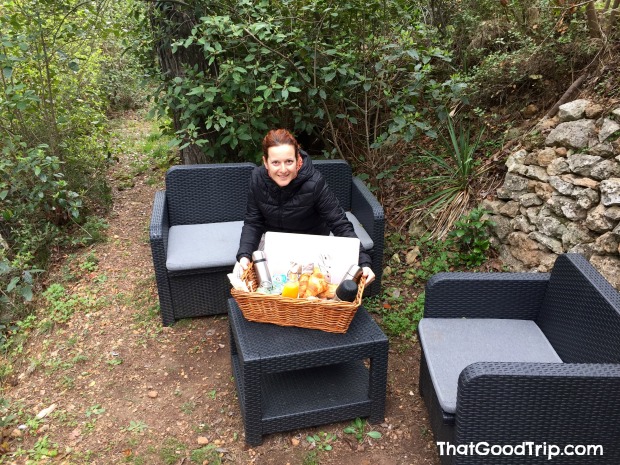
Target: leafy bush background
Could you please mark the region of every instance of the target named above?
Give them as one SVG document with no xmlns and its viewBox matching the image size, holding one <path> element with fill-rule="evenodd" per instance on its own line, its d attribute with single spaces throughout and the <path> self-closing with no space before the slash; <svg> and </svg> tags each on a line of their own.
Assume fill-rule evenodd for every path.
<svg viewBox="0 0 620 465">
<path fill-rule="evenodd" d="M 154 10 L 181 65 L 181 72 L 164 64 L 161 91 L 156 98 L 160 111 L 170 111 L 175 115 L 177 141 L 183 151 L 192 145 L 200 147 L 204 156 L 198 161 L 207 162 L 239 159 L 256 161 L 260 155 L 260 141 L 268 129 L 277 126 L 288 127 L 322 149 L 327 156 L 336 156 L 356 161 L 372 173 L 378 173 L 389 167 L 391 147 L 401 141 L 411 142 L 418 134 L 434 134 L 431 123 L 437 114 L 445 114 L 448 107 L 461 97 L 464 86 L 457 73 L 439 80 L 436 68 L 446 67 L 450 61 L 449 54 L 439 46 L 439 37 L 425 25 L 408 2 L 358 1 L 334 2 L 322 0 L 300 1 L 224 1 L 194 3 L 199 12 L 189 34 L 184 36 L 173 35 L 177 29 L 168 11 Z M 199 63 L 184 62 L 184 57 L 202 57 Z"/>
<path fill-rule="evenodd" d="M 50 254 L 54 247 L 88 243 L 88 239 L 78 237 L 82 232 L 92 239 L 95 235 L 89 233 L 90 226 L 98 223 L 88 217 L 94 213 L 102 214 L 111 203 L 110 191 L 105 178 L 108 153 L 106 124 L 108 111 L 121 102 L 114 100 L 120 78 L 114 81 L 115 73 L 123 78 L 122 89 L 137 87 L 136 79 L 127 79 L 131 66 L 137 69 L 138 58 L 122 60 L 120 50 L 127 47 L 122 43 L 132 39 L 127 33 L 135 18 L 129 14 L 133 1 L 123 5 L 102 1 L 84 2 L 69 0 L 55 2 L 21 0 L 1 2 L 0 9 L 0 201 L 0 324 L 13 318 L 22 301 L 31 299 L 34 285 L 33 275 L 45 268 Z"/>
</svg>

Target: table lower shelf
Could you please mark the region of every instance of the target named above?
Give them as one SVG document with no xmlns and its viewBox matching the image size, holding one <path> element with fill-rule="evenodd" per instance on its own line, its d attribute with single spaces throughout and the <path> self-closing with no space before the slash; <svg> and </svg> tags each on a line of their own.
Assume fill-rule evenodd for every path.
<svg viewBox="0 0 620 465">
<path fill-rule="evenodd" d="M 370 416 L 372 401 L 369 397 L 369 372 L 362 360 L 345 363 L 264 375 L 261 378 L 261 434 L 283 431 Z M 246 402 L 241 369 L 237 355 L 232 355 L 232 361 L 242 410 L 245 418 L 245 408 Z"/>
</svg>

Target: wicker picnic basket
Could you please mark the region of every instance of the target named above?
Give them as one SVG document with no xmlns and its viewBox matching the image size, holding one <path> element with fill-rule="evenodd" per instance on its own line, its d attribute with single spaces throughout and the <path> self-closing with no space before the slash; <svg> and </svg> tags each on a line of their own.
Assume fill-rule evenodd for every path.
<svg viewBox="0 0 620 465">
<path fill-rule="evenodd" d="M 290 326 L 320 330 L 335 333 L 345 333 L 361 303 L 366 278 L 362 277 L 355 300 L 351 302 L 337 301 L 329 301 L 320 299 L 314 300 L 284 297 L 280 295 L 268 295 L 252 292 L 248 292 L 231 289 L 231 294 L 235 299 L 245 318 L 250 321 L 265 323 L 270 323 L 282 326 Z M 252 262 L 241 278 L 247 283 L 257 282 Z"/>
</svg>

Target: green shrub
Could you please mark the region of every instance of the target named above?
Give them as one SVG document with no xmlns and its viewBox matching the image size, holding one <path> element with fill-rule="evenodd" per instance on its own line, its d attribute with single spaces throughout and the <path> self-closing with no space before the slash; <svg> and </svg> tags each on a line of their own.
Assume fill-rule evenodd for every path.
<svg viewBox="0 0 620 465">
<path fill-rule="evenodd" d="M 176 141 L 182 150 L 190 145 L 202 147 L 205 162 L 232 159 L 256 160 L 260 153 L 260 142 L 266 131 L 275 126 L 289 127 L 299 134 L 309 134 L 308 140 L 316 140 L 328 156 L 337 155 L 363 164 L 373 176 L 392 165 L 389 155 L 394 144 L 402 140 L 410 141 L 419 134 L 432 134 L 430 122 L 437 112 L 445 114 L 447 105 L 461 97 L 463 85 L 457 74 L 438 80 L 436 70 L 450 61 L 448 54 L 441 48 L 433 30 L 425 27 L 405 1 L 393 2 L 350 0 L 336 4 L 325 0 L 293 1 L 240 1 L 225 0 L 218 2 L 199 2 L 200 9 L 188 34 L 169 18 L 171 6 L 153 10 L 159 19 L 159 32 L 172 41 L 170 45 L 161 39 L 160 47 L 171 46 L 172 58 L 181 62 L 185 56 L 199 56 L 195 63 L 185 63 L 182 71 L 162 76 L 162 84 L 155 97 L 161 112 L 170 111 L 176 116 Z"/>
<path fill-rule="evenodd" d="M 421 155 L 411 155 L 410 161 L 431 166 L 432 172 L 430 176 L 414 179 L 413 182 L 421 184 L 430 192 L 427 196 L 413 202 L 410 206 L 415 212 L 413 218 L 418 219 L 432 218 L 433 236 L 440 239 L 444 238 L 455 222 L 469 207 L 476 191 L 476 181 L 481 178 L 489 168 L 481 163 L 480 157 L 476 153 L 480 147 L 483 131 L 479 131 L 473 138 L 470 133 L 470 127 L 462 122 L 454 123 L 452 117 L 448 116 L 446 120 L 447 136 L 440 132 L 438 153 L 424 149 Z"/>
<path fill-rule="evenodd" d="M 424 308 L 424 293 L 420 293 L 414 301 L 407 304 L 402 308 L 399 306 L 393 306 L 389 309 L 383 311 L 383 326 L 389 334 L 401 336 L 407 338 L 411 338 L 417 330 L 418 324 L 423 316 Z"/>
<path fill-rule="evenodd" d="M 2 240 L 0 261 L 3 265 L 0 274 L 0 317 L 6 320 L 8 308 L 15 309 L 23 298 L 30 298 L 35 288 L 31 280 L 33 269 L 44 269 L 53 247 L 64 245 L 87 245 L 100 238 L 102 226 L 92 219 L 93 212 L 104 213 L 111 203 L 111 191 L 106 181 L 108 137 L 106 131 L 109 88 L 104 85 L 110 56 L 114 54 L 121 55 L 124 49 L 123 40 L 131 40 L 131 16 L 127 14 L 134 1 L 124 4 L 96 1 L 41 2 L 36 0 L 3 3 L 0 22 L 0 235 Z M 116 89 L 130 83 L 127 74 L 116 81 Z M 121 67 L 130 67 L 129 56 L 116 62 Z"/>
<path fill-rule="evenodd" d="M 488 252 L 491 246 L 490 239 L 490 227 L 495 224 L 486 216 L 487 212 L 480 208 L 474 209 L 454 223 L 454 228 L 448 235 L 449 240 L 459 252 L 456 260 L 458 264 L 463 264 L 468 267 L 472 267 L 479 266 L 486 261 Z"/>
</svg>

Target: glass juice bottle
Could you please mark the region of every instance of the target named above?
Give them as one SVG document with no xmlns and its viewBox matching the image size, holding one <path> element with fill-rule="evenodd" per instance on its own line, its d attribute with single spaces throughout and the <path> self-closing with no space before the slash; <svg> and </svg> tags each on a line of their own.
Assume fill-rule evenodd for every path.
<svg viewBox="0 0 620 465">
<path fill-rule="evenodd" d="M 284 285 L 282 293 L 283 297 L 297 298 L 299 293 L 299 271 L 295 265 L 289 271 L 287 275 L 287 280 Z"/>
</svg>

